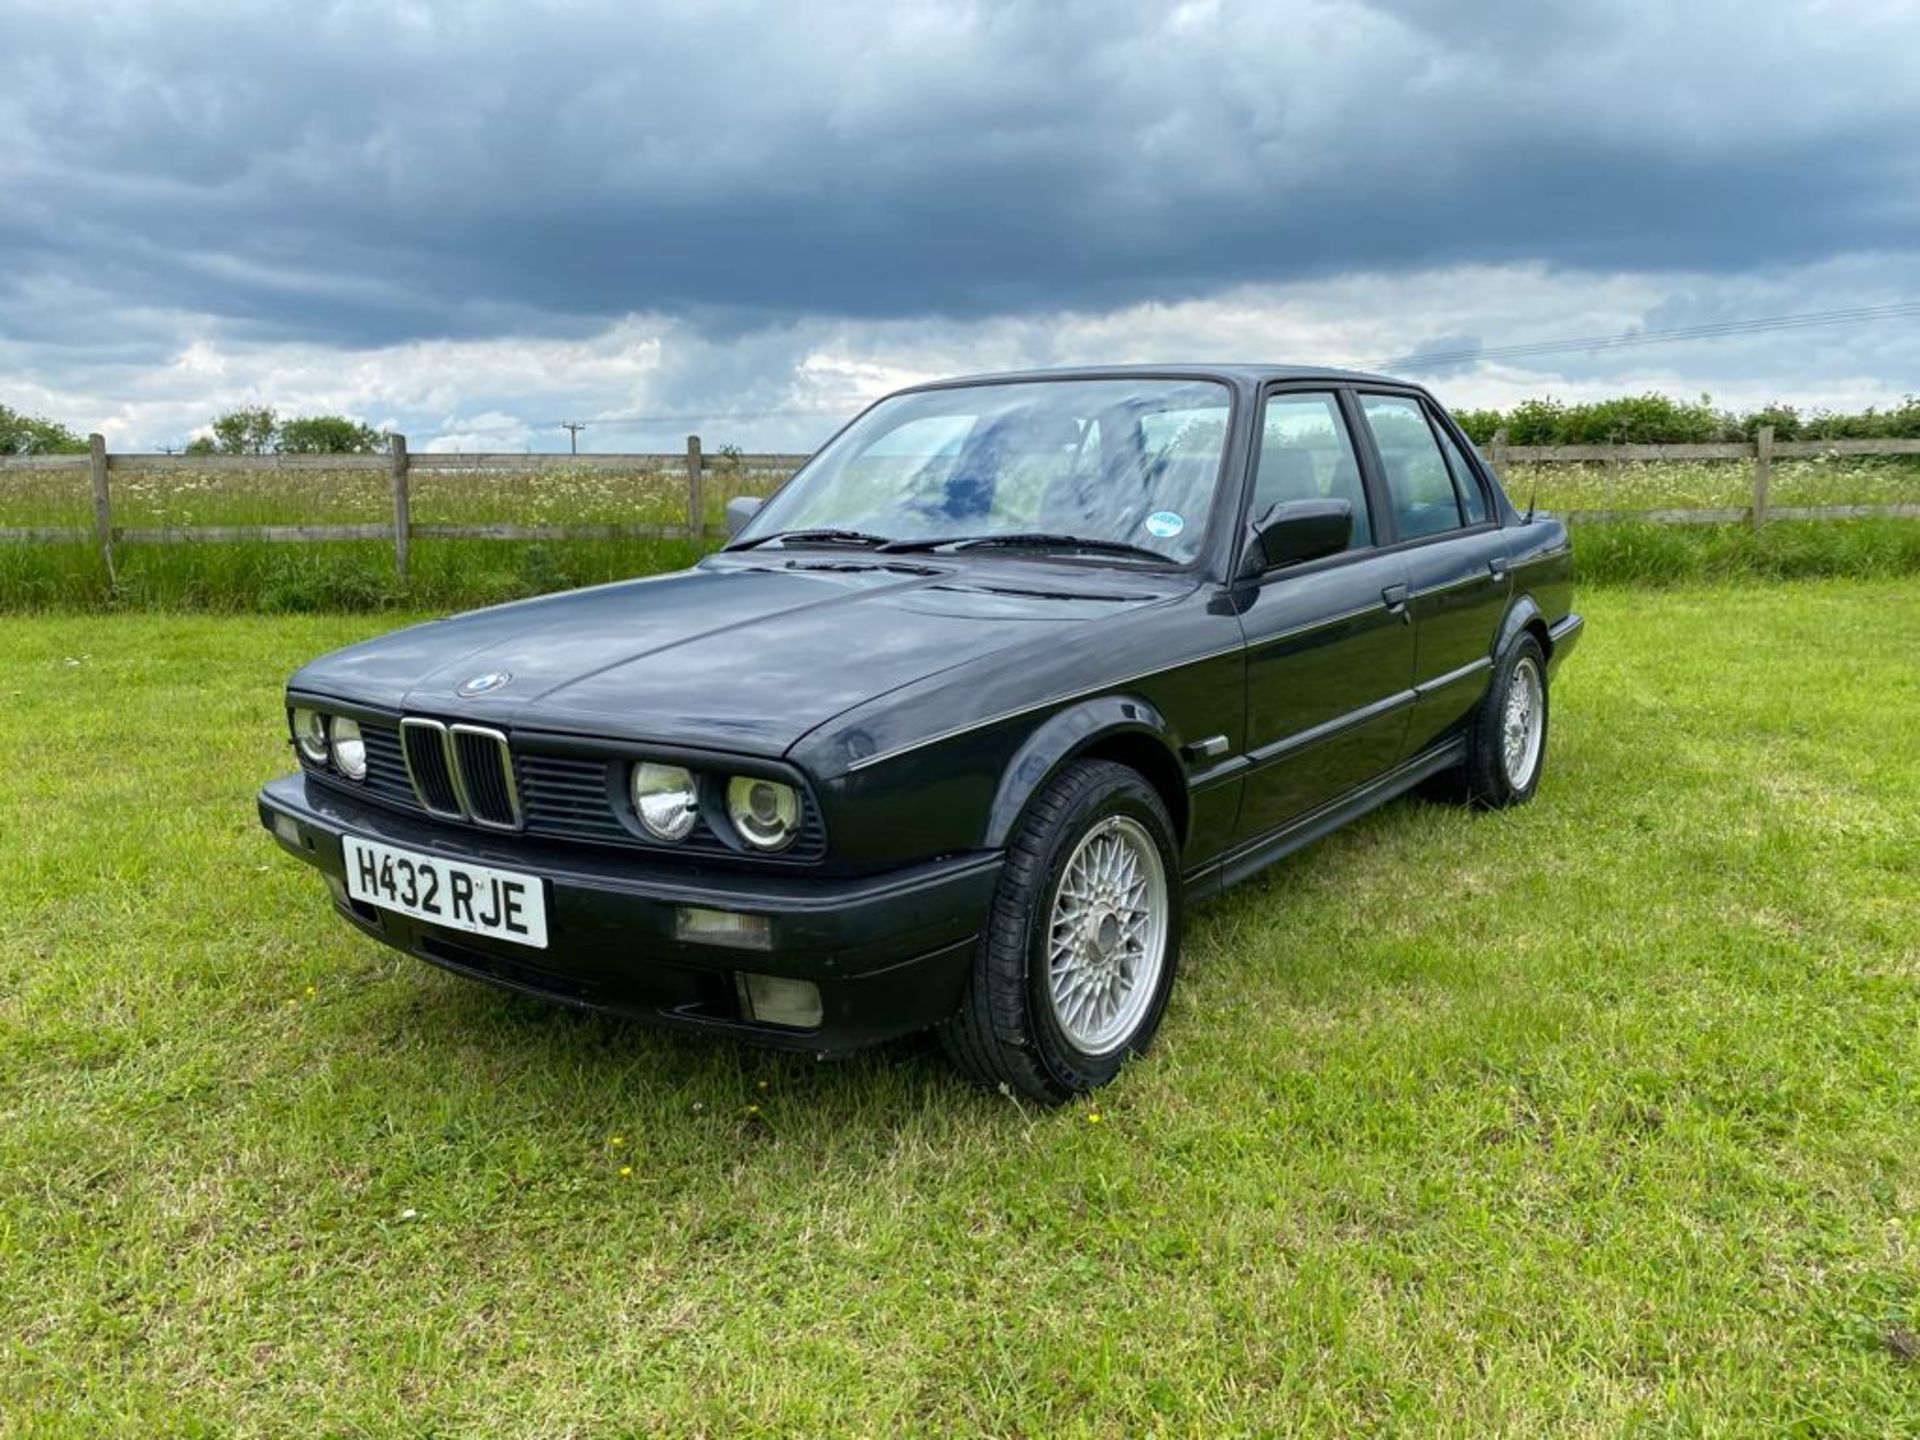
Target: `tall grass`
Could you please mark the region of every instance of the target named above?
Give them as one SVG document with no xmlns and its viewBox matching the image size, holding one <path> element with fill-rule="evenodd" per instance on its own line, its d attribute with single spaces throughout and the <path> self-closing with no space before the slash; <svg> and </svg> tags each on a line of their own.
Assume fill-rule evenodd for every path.
<svg viewBox="0 0 1920 1440">
<path fill-rule="evenodd" d="M 118 547 L 116 584 L 91 544 L 0 542 L 0 610 L 185 610 L 220 613 L 263 613 L 455 609 L 684 567 L 708 547 L 691 542 L 654 540 L 537 542 L 415 539 L 409 578 L 399 580 L 387 542 L 124 544 Z M 1577 553 L 1582 583 L 1670 584 L 1741 577 L 1920 575 L 1920 524 L 1910 520 L 1775 523 L 1756 536 L 1747 526 L 1658 526 L 1631 523 L 1577 524 Z M 115 521 L 125 527 L 386 522 L 392 511 L 385 475 L 366 472 L 260 471 L 115 475 Z M 412 479 L 412 511 L 417 524 L 684 524 L 686 501 L 684 474 L 587 470 L 535 474 L 419 472 Z M 1506 481 L 1517 503 L 1561 511 L 1742 506 L 1750 499 L 1751 469 L 1745 462 L 1657 463 L 1610 466 L 1514 466 Z M 1780 506 L 1920 502 L 1920 462 L 1876 457 L 1825 457 L 1776 465 L 1771 497 Z M 83 471 L 0 474 L 0 526 L 89 526 L 92 515 Z M 706 524 L 717 524 L 730 494 L 766 491 L 780 477 L 722 459 L 709 466 L 704 485 Z"/>
<path fill-rule="evenodd" d="M 1888 578 L 1920 576 L 1920 521 L 1905 519 L 1773 522 L 1757 533 L 1748 525 L 1671 525 L 1624 522 L 1575 524 L 1573 534 L 1578 581 L 1587 585 L 1664 586 L 1738 580 L 1785 580 L 1833 577 Z"/>
<path fill-rule="evenodd" d="M 179 610 L 218 613 L 272 613 L 456 609 L 682 568 L 697 559 L 703 547 L 672 540 L 517 542 L 482 540 L 415 540 L 407 581 L 397 578 L 391 545 L 381 542 L 268 543 L 121 546 L 116 556 L 117 584 L 110 584 L 104 561 L 89 544 L 0 545 L 0 610 Z"/>
</svg>

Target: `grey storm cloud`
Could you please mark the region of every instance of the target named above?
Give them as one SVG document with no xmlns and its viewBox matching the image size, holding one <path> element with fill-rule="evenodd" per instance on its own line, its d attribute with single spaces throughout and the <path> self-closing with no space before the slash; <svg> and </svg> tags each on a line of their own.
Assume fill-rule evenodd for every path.
<svg viewBox="0 0 1920 1440">
<path fill-rule="evenodd" d="M 191 313 L 238 338 L 371 346 L 422 337 L 584 333 L 627 312 L 679 314 L 736 334 L 803 316 L 968 318 L 1119 305 L 1345 272 L 1524 261 L 1587 269 L 1684 268 L 1719 273 L 1917 246 L 1920 20 L 1909 5 L 1752 6 L 1711 3 L 1257 3 L 654 3 L 71 4 L 0 0 L 0 337 L 74 344 L 77 312 L 119 313 L 118 344 L 169 343 L 164 314 Z"/>
</svg>

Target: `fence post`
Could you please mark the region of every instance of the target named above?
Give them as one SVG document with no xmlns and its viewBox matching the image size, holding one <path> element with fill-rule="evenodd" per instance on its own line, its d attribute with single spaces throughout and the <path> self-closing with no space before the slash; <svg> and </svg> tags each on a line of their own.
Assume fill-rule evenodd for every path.
<svg viewBox="0 0 1920 1440">
<path fill-rule="evenodd" d="M 1492 438 L 1491 447 L 1491 462 L 1496 473 L 1504 480 L 1508 462 L 1508 431 L 1504 426 L 1497 429 Z"/>
<path fill-rule="evenodd" d="M 93 433 L 89 435 L 90 475 L 95 539 L 101 551 L 107 572 L 110 592 L 118 586 L 114 553 L 106 444 L 103 434 Z"/>
<path fill-rule="evenodd" d="M 1762 425 L 1756 433 L 1751 522 L 1757 532 L 1767 523 L 1767 515 L 1774 436 L 1774 426 Z"/>
<path fill-rule="evenodd" d="M 410 561 L 410 527 L 409 459 L 406 436 L 392 433 L 389 438 L 391 461 L 391 477 L 395 563 L 398 576 L 403 582 L 408 577 Z"/>
<path fill-rule="evenodd" d="M 696 544 L 704 539 L 704 504 L 702 492 L 702 454 L 700 437 L 696 434 L 687 436 L 686 449 L 686 463 L 688 494 L 688 518 L 689 536 Z"/>
</svg>

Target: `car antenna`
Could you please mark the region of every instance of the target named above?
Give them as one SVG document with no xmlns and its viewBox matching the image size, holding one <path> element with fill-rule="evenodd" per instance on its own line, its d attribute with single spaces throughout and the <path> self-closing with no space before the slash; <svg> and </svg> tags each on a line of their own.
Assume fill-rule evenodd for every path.
<svg viewBox="0 0 1920 1440">
<path fill-rule="evenodd" d="M 1539 477 L 1539 473 L 1536 468 L 1530 489 L 1529 502 L 1525 517 L 1525 523 L 1531 524 L 1535 517 Z"/>
</svg>

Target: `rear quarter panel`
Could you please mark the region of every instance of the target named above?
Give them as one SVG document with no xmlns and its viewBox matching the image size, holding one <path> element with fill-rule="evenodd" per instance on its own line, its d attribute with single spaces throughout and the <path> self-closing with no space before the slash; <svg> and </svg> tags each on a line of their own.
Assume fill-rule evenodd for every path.
<svg viewBox="0 0 1920 1440">
<path fill-rule="evenodd" d="M 1513 575 L 1512 598 L 1516 603 L 1522 596 L 1530 596 L 1550 625 L 1572 612 L 1574 589 L 1574 560 L 1566 523 L 1552 516 L 1537 516 L 1533 521 L 1507 527 L 1510 567 Z"/>
</svg>

